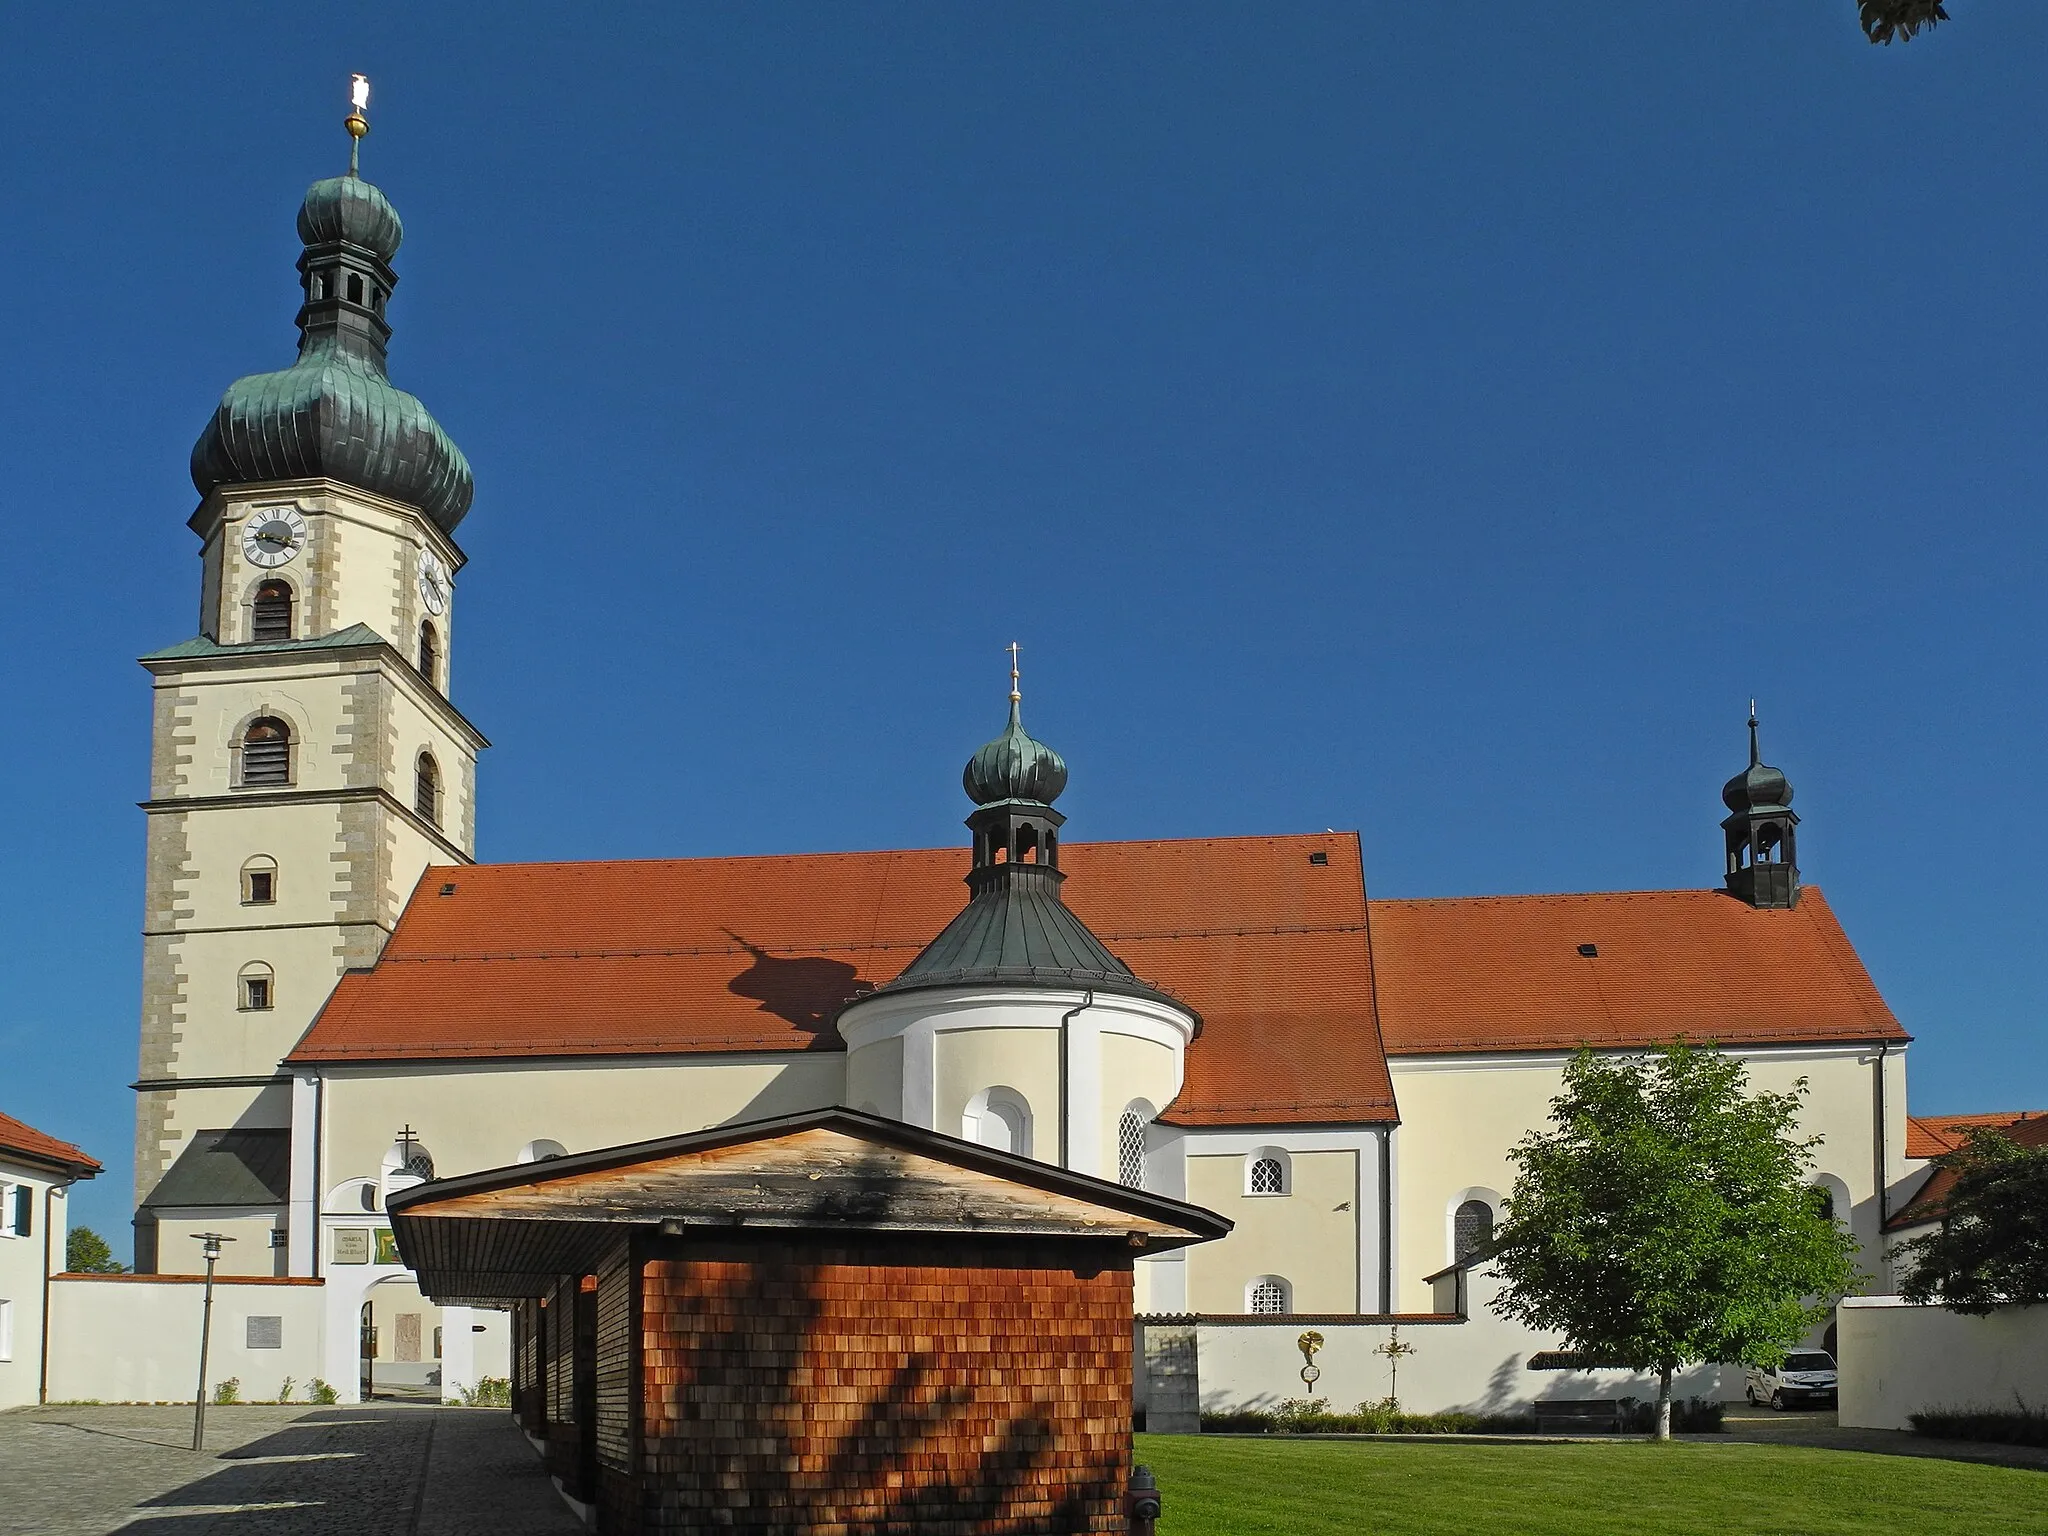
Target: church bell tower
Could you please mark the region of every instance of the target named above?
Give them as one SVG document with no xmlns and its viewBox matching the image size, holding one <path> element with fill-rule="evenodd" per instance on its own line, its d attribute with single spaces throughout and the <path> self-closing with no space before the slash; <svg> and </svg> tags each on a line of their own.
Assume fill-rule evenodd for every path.
<svg viewBox="0 0 2048 1536">
<path fill-rule="evenodd" d="M 390 201 L 356 169 L 368 84 L 357 79 L 349 173 L 313 183 L 298 213 L 299 357 L 285 370 L 242 377 L 227 389 L 191 453 L 201 571 L 197 635 L 143 658 L 154 693 L 136 1159 L 138 1269 L 187 1270 L 186 1211 L 207 1208 L 206 1224 L 235 1236 L 229 1266 L 240 1273 L 285 1273 L 290 1087 L 279 1066 L 346 970 L 374 962 L 424 867 L 473 861 L 475 763 L 485 741 L 452 703 L 457 574 L 466 560 L 453 535 L 473 499 L 470 465 L 419 400 L 389 383 L 386 360 L 402 224 Z"/>
<path fill-rule="evenodd" d="M 1791 908 L 1797 905 L 1800 891 L 1794 832 L 1800 818 L 1790 809 L 1793 788 L 1781 770 L 1760 762 L 1758 723 L 1753 702 L 1749 719 L 1750 761 L 1748 768 L 1727 782 L 1721 794 L 1730 814 L 1722 821 L 1726 850 L 1726 890 L 1755 908 Z"/>
</svg>

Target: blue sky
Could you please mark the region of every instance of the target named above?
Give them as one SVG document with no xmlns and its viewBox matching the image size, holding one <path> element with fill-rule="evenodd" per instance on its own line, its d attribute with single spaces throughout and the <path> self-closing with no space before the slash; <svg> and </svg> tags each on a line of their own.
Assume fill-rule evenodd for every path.
<svg viewBox="0 0 2048 1536">
<path fill-rule="evenodd" d="M 1496 6 L 948 4 L 558 7 L 51 6 L 14 16 L 0 71 L 0 162 L 10 194 L 5 603 L 8 835 L 0 841 L 0 1107 L 87 1146 L 109 1165 L 79 1213 L 125 1236 L 138 985 L 148 686 L 133 657 L 194 632 L 198 588 L 186 454 L 225 384 L 291 358 L 296 205 L 308 181 L 344 166 L 343 82 L 356 69 L 376 82 L 364 165 L 406 218 L 392 375 L 428 402 L 477 468 L 454 696 L 495 743 L 482 764 L 481 856 L 509 860 L 936 845 L 961 841 L 958 765 L 1001 722 L 1005 643 L 1023 642 L 1027 723 L 1069 757 L 1072 834 L 1116 838 L 1361 828 L 1375 895 L 1704 886 L 1719 880 L 1718 785 L 1743 762 L 1746 699 L 1798 789 L 1802 856 L 1909 1030 L 1915 1110 L 2048 1106 L 2042 603 L 2046 137 L 2038 124 L 2048 7 L 1975 5 L 1910 46 L 1868 47 L 1848 2 L 1752 7 L 1714 27 L 1664 7 L 1564 2 L 1509 22 Z"/>
</svg>

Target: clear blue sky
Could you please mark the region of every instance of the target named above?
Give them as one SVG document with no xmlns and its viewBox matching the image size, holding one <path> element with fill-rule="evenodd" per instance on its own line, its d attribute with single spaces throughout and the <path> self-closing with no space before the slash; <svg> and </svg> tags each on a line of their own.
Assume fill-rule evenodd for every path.
<svg viewBox="0 0 2048 1536">
<path fill-rule="evenodd" d="M 1906 46 L 1866 46 L 1849 0 L 1749 7 L 1719 18 L 1653 5 L 967 5 L 564 6 L 46 6 L 14 15 L 0 76 L 7 324 L 6 838 L 0 840 L 0 1107 L 85 1145 L 109 1165 L 80 1214 L 124 1234 L 136 1042 L 148 685 L 132 657 L 194 632 L 198 575 L 186 454 L 223 386 L 292 356 L 296 205 L 307 183 L 344 166 L 343 83 L 353 69 L 376 82 L 365 167 L 406 218 L 392 374 L 427 401 L 476 466 L 454 696 L 495 743 L 482 764 L 481 856 L 497 861 L 959 843 L 959 764 L 1001 722 L 1005 642 L 1023 641 L 1027 722 L 1070 758 L 1073 835 L 1120 838 L 1361 828 L 1375 895 L 1709 886 L 1720 878 L 1718 785 L 1743 762 L 1745 700 L 1760 697 L 1768 753 L 1796 782 L 1803 856 L 1908 1029 L 1918 1111 L 2048 1105 L 2042 592 L 2048 6 L 1956 3 L 1953 23 Z"/>
</svg>

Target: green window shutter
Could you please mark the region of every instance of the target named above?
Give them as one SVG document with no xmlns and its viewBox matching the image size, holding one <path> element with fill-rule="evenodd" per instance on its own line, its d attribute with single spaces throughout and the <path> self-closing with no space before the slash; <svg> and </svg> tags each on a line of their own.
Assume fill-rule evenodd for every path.
<svg viewBox="0 0 2048 1536">
<path fill-rule="evenodd" d="M 33 1191 L 29 1185 L 16 1185 L 14 1192 L 15 1202 L 14 1229 L 18 1236 L 30 1236 L 32 1229 Z"/>
</svg>

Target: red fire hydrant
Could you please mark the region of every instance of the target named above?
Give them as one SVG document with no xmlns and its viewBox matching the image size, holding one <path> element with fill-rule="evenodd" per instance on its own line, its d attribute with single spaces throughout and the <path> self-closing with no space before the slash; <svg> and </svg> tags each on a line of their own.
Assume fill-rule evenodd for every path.
<svg viewBox="0 0 2048 1536">
<path fill-rule="evenodd" d="M 1141 1464 L 1135 1467 L 1129 1487 L 1127 1502 L 1131 1536 L 1154 1536 L 1155 1522 L 1160 1518 L 1162 1503 L 1157 1483 L 1148 1466 Z"/>
</svg>

